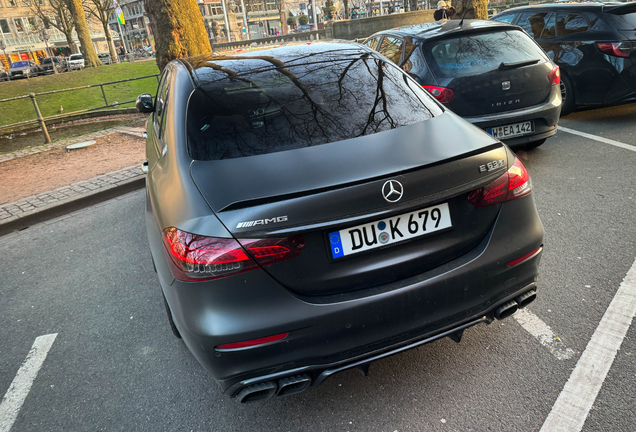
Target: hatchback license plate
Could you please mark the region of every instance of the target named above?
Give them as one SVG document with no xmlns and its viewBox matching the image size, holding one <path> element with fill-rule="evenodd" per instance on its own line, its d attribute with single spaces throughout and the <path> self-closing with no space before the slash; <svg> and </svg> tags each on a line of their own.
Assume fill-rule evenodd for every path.
<svg viewBox="0 0 636 432">
<path fill-rule="evenodd" d="M 449 207 L 447 203 L 438 205 L 388 218 L 382 220 L 329 233 L 329 240 L 333 259 L 385 246 L 405 240 L 421 236 L 452 227 Z"/>
<path fill-rule="evenodd" d="M 534 132 L 534 121 L 527 121 L 525 122 L 517 123 L 501 126 L 490 128 L 486 130 L 489 134 L 496 138 L 507 138 L 524 135 L 525 134 Z"/>
</svg>

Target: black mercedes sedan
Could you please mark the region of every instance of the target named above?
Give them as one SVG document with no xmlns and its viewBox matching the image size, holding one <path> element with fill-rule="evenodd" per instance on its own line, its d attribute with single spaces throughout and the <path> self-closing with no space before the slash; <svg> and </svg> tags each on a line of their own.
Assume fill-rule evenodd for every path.
<svg viewBox="0 0 636 432">
<path fill-rule="evenodd" d="M 511 9 L 494 16 L 492 20 L 519 25 L 540 44 L 547 54 L 561 69 L 561 86 L 563 102 L 562 115 L 567 115 L 580 106 L 607 105 L 636 100 L 636 3 L 564 3 L 542 4 Z"/>
<path fill-rule="evenodd" d="M 460 116 L 511 146 L 536 147 L 544 143 L 547 138 L 555 134 L 560 113 L 561 97 L 559 89 L 560 77 L 559 68 L 550 60 L 539 46 L 518 27 L 499 23 L 480 20 L 450 20 L 413 25 L 380 32 L 369 37 L 364 44 L 384 55 L 399 66 L 443 104 Z"/>
<path fill-rule="evenodd" d="M 355 43 L 321 42 L 291 45 L 232 56 L 208 55 L 172 61 L 163 71 L 154 103 L 149 93 L 138 97 L 138 110 L 153 113 L 148 121 L 146 152 L 146 221 L 150 248 L 172 329 L 227 394 L 243 403 L 298 393 L 345 369 L 358 368 L 366 372 L 371 362 L 447 336 L 458 342 L 465 328 L 507 317 L 536 298 L 536 278 L 543 245 L 543 228 L 535 207 L 531 180 L 525 166 L 504 144 L 450 112 L 404 72 L 375 51 Z"/>
</svg>

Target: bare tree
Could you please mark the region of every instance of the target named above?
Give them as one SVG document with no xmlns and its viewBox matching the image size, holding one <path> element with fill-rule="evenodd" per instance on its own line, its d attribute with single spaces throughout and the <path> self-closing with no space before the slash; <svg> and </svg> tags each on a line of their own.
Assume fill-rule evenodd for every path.
<svg viewBox="0 0 636 432">
<path fill-rule="evenodd" d="M 102 64 L 101 63 L 94 47 L 92 41 L 82 3 L 82 0 L 68 0 L 70 13 L 75 23 L 76 30 L 80 44 L 80 50 L 83 55 L 86 68 L 87 67 L 96 67 Z"/>
<path fill-rule="evenodd" d="M 211 52 L 211 47 L 202 16 L 195 0 L 144 0 L 144 7 L 148 15 L 150 27 L 155 37 L 156 55 L 156 61 L 159 69 L 163 70 L 167 63 L 174 59 L 198 55 Z"/>
<path fill-rule="evenodd" d="M 43 8 L 43 4 L 40 2 L 32 2 L 31 9 L 35 16 L 41 20 L 46 28 L 51 27 L 51 26 L 57 29 L 64 34 L 68 45 L 72 53 L 78 53 L 78 50 L 73 39 L 73 32 L 75 25 L 72 17 L 70 13 L 69 4 L 67 0 L 50 0 L 48 8 Z"/>
<path fill-rule="evenodd" d="M 487 0 L 455 0 L 454 5 L 456 8 L 457 12 L 452 19 L 461 19 L 465 13 L 465 18 L 470 19 L 488 19 L 487 4 Z"/>
<path fill-rule="evenodd" d="M 84 6 L 87 13 L 99 20 L 102 25 L 108 45 L 111 58 L 115 61 L 118 57 L 114 47 L 109 25 L 108 24 L 110 15 L 115 10 L 114 2 L 111 0 L 86 0 Z M 123 38 L 122 34 L 119 38 Z"/>
</svg>

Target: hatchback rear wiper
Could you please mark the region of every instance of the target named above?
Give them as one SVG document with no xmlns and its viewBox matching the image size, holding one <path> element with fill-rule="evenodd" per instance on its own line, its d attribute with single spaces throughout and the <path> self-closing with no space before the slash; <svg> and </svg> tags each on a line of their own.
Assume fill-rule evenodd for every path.
<svg viewBox="0 0 636 432">
<path fill-rule="evenodd" d="M 526 60 L 518 62 L 511 63 L 507 63 L 503 62 L 499 65 L 498 69 L 500 70 L 516 68 L 534 64 L 539 62 L 541 60 L 539 59 L 532 59 L 530 60 Z"/>
</svg>

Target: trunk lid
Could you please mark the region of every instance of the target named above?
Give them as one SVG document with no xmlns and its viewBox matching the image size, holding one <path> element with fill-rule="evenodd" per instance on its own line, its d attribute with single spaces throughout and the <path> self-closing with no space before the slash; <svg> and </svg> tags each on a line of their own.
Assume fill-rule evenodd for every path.
<svg viewBox="0 0 636 432">
<path fill-rule="evenodd" d="M 302 235 L 305 246 L 300 256 L 264 268 L 270 275 L 287 288 L 300 295 L 313 296 L 336 294 L 373 287 L 417 274 L 460 256 L 476 246 L 488 232 L 498 213 L 498 206 L 476 209 L 466 202 L 468 192 L 489 183 L 508 168 L 505 146 L 448 112 L 427 121 L 360 138 L 313 147 L 220 161 L 193 161 L 191 168 L 191 177 L 218 217 L 236 238 L 278 238 Z M 327 235 L 335 231 L 396 216 L 442 203 L 448 203 L 453 228 L 415 238 L 386 247 L 334 259 Z M 383 198 L 382 187 L 388 179 L 398 180 L 403 186 L 403 196 L 397 203 L 390 203 Z M 479 166 L 504 159 L 503 165 L 490 172 L 481 172 Z"/>
</svg>

